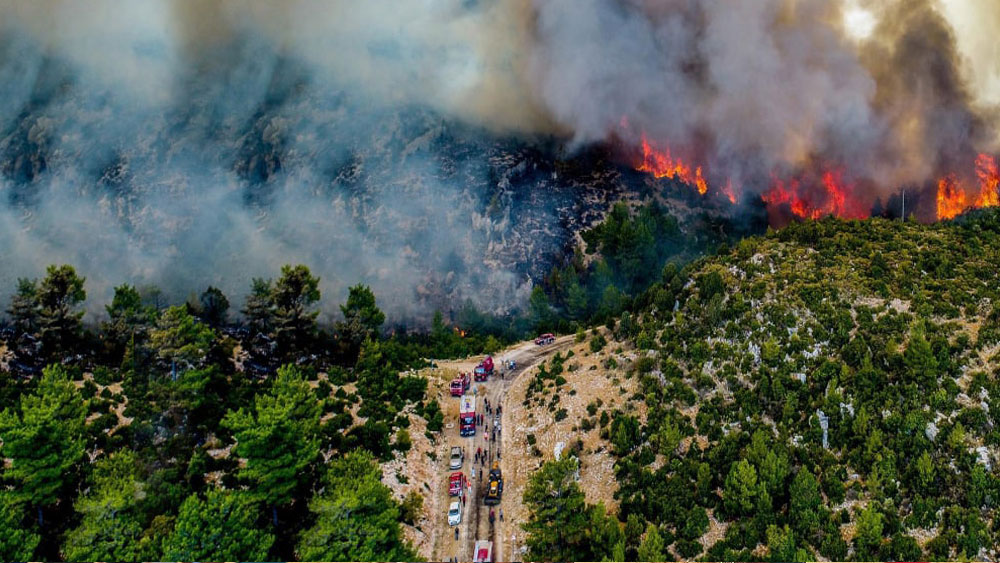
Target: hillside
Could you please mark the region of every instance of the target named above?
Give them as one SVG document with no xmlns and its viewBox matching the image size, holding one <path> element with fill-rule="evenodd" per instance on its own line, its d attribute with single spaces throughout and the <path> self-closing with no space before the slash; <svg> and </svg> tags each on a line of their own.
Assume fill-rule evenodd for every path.
<svg viewBox="0 0 1000 563">
<path fill-rule="evenodd" d="M 952 223 L 926 225 L 878 220 L 844 222 L 833 219 L 800 224 L 739 243 L 735 248 L 680 269 L 667 265 L 660 280 L 638 300 L 637 314 L 625 313 L 614 325 L 614 334 L 637 359 L 626 368 L 645 404 L 615 410 L 601 435 L 617 458 L 615 502 L 624 530 L 573 542 L 568 519 L 539 524 L 528 546 L 532 557 L 596 559 L 619 556 L 644 559 L 653 554 L 712 560 L 818 558 L 838 560 L 996 558 L 999 432 L 996 427 L 1000 325 L 997 264 L 1000 257 L 1000 220 L 989 212 Z M 625 392 L 606 383 L 600 393 L 606 397 Z M 582 406 L 567 413 L 570 420 L 586 419 Z M 580 479 L 588 500 L 595 497 L 591 485 Z M 569 375 L 568 394 L 577 383 Z"/>
</svg>

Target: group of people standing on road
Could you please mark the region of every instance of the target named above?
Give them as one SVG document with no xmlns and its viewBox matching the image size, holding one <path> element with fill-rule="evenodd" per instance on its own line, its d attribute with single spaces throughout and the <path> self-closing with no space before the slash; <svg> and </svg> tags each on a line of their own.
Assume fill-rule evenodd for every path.
<svg viewBox="0 0 1000 563">
<path fill-rule="evenodd" d="M 471 479 L 467 482 L 468 494 L 461 494 L 461 503 L 465 506 L 467 496 L 471 497 L 473 480 L 481 485 L 488 464 L 492 465 L 495 456 L 496 460 L 500 460 L 500 447 L 502 406 L 492 404 L 484 391 L 482 395 L 484 412 L 477 414 L 475 418 L 476 426 L 482 429 L 482 435 L 485 442 L 482 446 L 477 447 L 474 458 L 474 462 L 470 469 Z M 513 371 L 516 365 L 514 361 L 503 360 L 501 369 L 496 372 L 501 380 L 505 379 L 505 371 Z M 492 531 L 497 514 L 494 508 L 490 508 L 489 515 L 489 523 Z M 456 525 L 454 531 L 455 541 L 459 540 L 459 529 Z M 504 522 L 503 509 L 499 508 L 499 521 Z M 473 394 L 480 395 L 478 386 L 473 386 L 472 390 Z M 493 417 L 493 427 L 490 429 L 490 417 Z M 476 465 L 479 465 L 479 472 L 476 471 Z M 478 439 L 478 431 L 475 438 Z M 453 560 L 457 561 L 457 555 Z"/>
</svg>

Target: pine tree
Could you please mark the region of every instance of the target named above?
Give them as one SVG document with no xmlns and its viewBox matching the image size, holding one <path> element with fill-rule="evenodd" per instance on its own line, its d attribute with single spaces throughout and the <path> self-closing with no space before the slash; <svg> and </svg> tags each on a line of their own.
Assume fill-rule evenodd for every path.
<svg viewBox="0 0 1000 563">
<path fill-rule="evenodd" d="M 267 561 L 269 551 L 275 540 L 273 535 L 256 527 L 258 507 L 248 493 L 213 490 L 206 494 L 205 500 L 201 500 L 197 495 L 191 495 L 182 503 L 173 531 L 164 542 L 163 561 Z"/>
<path fill-rule="evenodd" d="M 74 507 L 81 516 L 80 525 L 68 532 L 63 547 L 65 559 L 71 561 L 139 561 L 159 554 L 148 553 L 149 539 L 144 539 L 139 513 L 139 506 L 146 494 L 143 485 L 138 478 L 136 455 L 130 450 L 123 450 L 97 462 L 93 478 L 94 482 L 88 493 L 77 500 Z"/>
<path fill-rule="evenodd" d="M 524 494 L 524 502 L 530 513 L 528 521 L 521 526 L 527 533 L 528 560 L 591 560 L 591 543 L 588 536 L 589 522 L 584 494 L 576 480 L 578 461 L 573 457 L 567 457 L 561 460 L 547 462 L 531 476 Z"/>
<path fill-rule="evenodd" d="M 733 464 L 732 468 L 725 481 L 724 492 L 724 503 L 727 510 L 732 516 L 752 516 L 764 489 L 759 482 L 756 470 L 747 460 L 743 459 Z"/>
<path fill-rule="evenodd" d="M 252 331 L 258 334 L 267 334 L 271 331 L 274 321 L 274 306 L 272 296 L 272 281 L 261 278 L 253 278 L 250 292 L 246 297 L 245 304 L 242 312 Z"/>
<path fill-rule="evenodd" d="M 184 306 L 175 306 L 167 309 L 161 314 L 156 326 L 150 333 L 150 345 L 157 351 L 157 355 L 165 365 L 182 371 L 199 367 L 203 365 L 216 338 L 215 331 L 192 316 Z"/>
<path fill-rule="evenodd" d="M 37 281 L 25 278 L 19 278 L 16 292 L 11 297 L 10 304 L 7 311 L 10 316 L 15 328 L 22 333 L 33 334 L 37 331 L 39 319 L 39 310 Z"/>
<path fill-rule="evenodd" d="M 648 523 L 645 534 L 638 548 L 638 560 L 649 562 L 662 561 L 665 559 L 664 554 L 665 545 L 657 527 L 653 523 Z"/>
<path fill-rule="evenodd" d="M 239 478 L 250 482 L 253 495 L 271 507 L 273 523 L 277 526 L 277 507 L 290 503 L 297 489 L 308 480 L 307 470 L 319 454 L 319 426 L 320 406 L 300 371 L 291 365 L 280 368 L 269 393 L 256 396 L 254 408 L 249 410 L 230 411 L 223 420 L 222 425 L 233 431 L 237 444 L 234 450 L 235 455 L 246 459 L 246 464 L 238 472 Z"/>
<path fill-rule="evenodd" d="M 878 559 L 883 537 L 883 516 L 873 505 L 869 505 L 858 515 L 856 532 L 854 540 L 855 554 L 855 559 L 859 561 L 874 561 Z"/>
<path fill-rule="evenodd" d="M 316 518 L 316 524 L 302 533 L 297 548 L 299 560 L 320 561 L 389 561 L 412 560 L 416 555 L 403 537 L 400 525 L 400 511 L 389 490 L 381 481 L 380 470 L 369 453 L 363 450 L 356 450 L 332 462 L 326 475 L 323 494 L 314 497 L 309 505 Z"/>
<path fill-rule="evenodd" d="M 62 355 L 73 350 L 78 343 L 81 330 L 81 322 L 84 312 L 76 309 L 86 298 L 84 287 L 85 279 L 77 275 L 73 267 L 68 265 L 58 266 L 47 267 L 47 275 L 38 286 L 37 295 L 39 307 L 39 331 L 44 350 L 51 357 L 57 358 Z"/>
<path fill-rule="evenodd" d="M 36 509 L 39 525 L 44 526 L 43 508 L 57 503 L 61 493 L 72 480 L 71 470 L 80 460 L 84 453 L 83 433 L 85 417 L 84 403 L 62 367 L 50 366 L 44 370 L 35 393 L 21 397 L 19 413 L 7 409 L 0 413 L 0 456 L 12 459 L 11 467 L 4 473 L 6 478 L 18 483 L 16 489 L 21 497 Z"/>
<path fill-rule="evenodd" d="M 796 475 L 790 487 L 789 516 L 796 530 L 804 537 L 808 537 L 819 528 L 819 511 L 822 505 L 822 500 L 817 479 L 807 468 L 803 467 Z"/>
<path fill-rule="evenodd" d="M 230 307 L 229 300 L 221 290 L 210 285 L 201 295 L 199 299 L 200 307 L 200 314 L 203 321 L 212 328 L 219 328 L 226 324 L 227 320 L 227 313 Z"/>
<path fill-rule="evenodd" d="M 40 536 L 25 524 L 25 506 L 16 499 L 16 493 L 8 491 L 0 491 L 0 561 L 28 561 L 32 559 L 34 552 L 40 541 Z"/>
<path fill-rule="evenodd" d="M 319 289 L 319 278 L 312 275 L 308 267 L 301 265 L 293 266 L 287 265 L 282 267 L 281 275 L 272 288 L 271 299 L 274 306 L 273 320 L 276 340 L 278 344 L 279 354 L 286 356 L 295 355 L 306 349 L 313 341 L 315 335 L 318 312 L 310 309 L 321 297 Z"/>
</svg>

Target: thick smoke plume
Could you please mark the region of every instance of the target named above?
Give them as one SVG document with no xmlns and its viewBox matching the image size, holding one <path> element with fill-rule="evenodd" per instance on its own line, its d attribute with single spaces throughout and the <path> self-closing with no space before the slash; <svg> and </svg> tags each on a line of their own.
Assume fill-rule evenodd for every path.
<svg viewBox="0 0 1000 563">
<path fill-rule="evenodd" d="M 434 148 L 459 125 L 483 138 L 563 139 L 571 150 L 595 144 L 614 147 L 626 162 L 640 153 L 644 138 L 703 169 L 709 185 L 731 185 L 745 196 L 767 193 L 776 179 L 810 181 L 832 170 L 865 206 L 903 187 L 926 187 L 947 173 L 972 178 L 976 153 L 997 150 L 996 103 L 1000 97 L 996 34 L 1000 12 L 991 2 L 936 3 L 931 0 L 762 0 L 751 2 L 720 0 L 290 0 L 282 3 L 241 0 L 13 0 L 0 4 L 0 282 L 7 289 L 17 276 L 36 276 L 48 262 L 73 262 L 87 277 L 95 310 L 118 282 L 159 285 L 178 298 L 214 283 L 240 302 L 250 276 L 272 276 L 282 263 L 306 262 L 323 278 L 329 311 L 355 281 L 369 282 L 397 318 L 426 314 L 435 294 L 503 311 L 523 301 L 531 281 L 484 257 L 498 242 L 476 187 L 494 183 L 484 156 L 473 151 L 443 165 Z"/>
<path fill-rule="evenodd" d="M 989 88 L 999 74 L 995 62 L 982 64 L 984 46 L 996 49 L 996 42 L 966 39 L 967 53 L 960 52 L 955 27 L 947 20 L 948 6 L 927 0 L 872 1 L 861 5 L 825 0 L 765 0 L 753 2 L 662 0 L 539 0 L 531 73 L 545 106 L 582 144 L 617 136 L 635 147 L 643 135 L 671 148 L 673 155 L 705 167 L 709 183 L 733 182 L 742 189 L 761 194 L 776 178 L 842 169 L 845 184 L 856 186 L 854 197 L 871 201 L 909 184 L 922 185 L 950 172 L 972 176 L 977 151 L 995 151 L 998 137 Z M 963 15 L 962 33 L 986 35 L 1000 23 L 1000 10 L 991 4 L 978 8 L 963 7 L 980 18 L 975 28 L 968 27 L 969 14 Z M 846 23 L 855 10 L 865 10 L 872 27 L 860 38 Z"/>
</svg>

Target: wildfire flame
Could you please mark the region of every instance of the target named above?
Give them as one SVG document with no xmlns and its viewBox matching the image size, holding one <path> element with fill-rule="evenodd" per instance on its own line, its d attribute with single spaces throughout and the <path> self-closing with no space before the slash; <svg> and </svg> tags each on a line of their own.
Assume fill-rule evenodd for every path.
<svg viewBox="0 0 1000 563">
<path fill-rule="evenodd" d="M 971 208 L 980 208 L 1000 206 L 1000 173 L 996 159 L 988 154 L 980 154 L 976 160 L 976 175 L 979 181 L 979 192 L 974 201 L 969 198 L 967 193 L 956 175 L 951 174 L 939 179 L 936 199 L 938 219 L 951 219 Z"/>
<path fill-rule="evenodd" d="M 991 207 L 1000 206 L 1000 171 L 996 159 L 986 154 L 980 154 L 976 161 L 976 173 L 980 181 L 980 193 L 976 202 L 976 207 Z"/>
<path fill-rule="evenodd" d="M 949 175 L 938 180 L 937 203 L 937 214 L 939 219 L 951 219 L 963 212 L 967 208 L 966 201 L 966 195 L 959 185 L 958 178 L 954 175 Z"/>
<path fill-rule="evenodd" d="M 803 219 L 818 219 L 831 214 L 838 217 L 856 219 L 865 218 L 868 214 L 858 200 L 853 196 L 854 186 L 844 181 L 842 170 L 829 170 L 823 173 L 817 187 L 798 178 L 791 178 L 787 182 L 775 177 L 770 189 L 762 195 L 762 200 L 770 206 L 787 204 L 794 215 Z"/>
<path fill-rule="evenodd" d="M 702 167 L 695 167 L 692 172 L 692 167 L 685 163 L 680 159 L 674 159 L 669 148 L 658 150 L 648 140 L 644 133 L 641 138 L 642 148 L 642 162 L 635 166 L 637 170 L 648 173 L 659 179 L 664 178 L 677 179 L 695 187 L 702 196 L 708 192 L 708 185 L 703 176 Z"/>
<path fill-rule="evenodd" d="M 793 215 L 801 219 L 819 219 L 829 215 L 850 219 L 862 219 L 869 216 L 872 201 L 864 201 L 864 193 L 858 193 L 856 185 L 845 180 L 844 168 L 826 167 L 817 169 L 789 178 L 772 177 L 771 187 L 760 196 L 769 208 L 786 205 Z M 942 220 L 953 218 L 971 208 L 1000 207 L 1000 170 L 996 158 L 987 154 L 979 154 L 975 161 L 975 175 L 978 179 L 978 193 L 972 198 L 956 174 L 949 174 L 939 179 L 937 185 L 936 203 L 937 219 Z M 694 166 L 673 155 L 669 147 L 657 145 L 641 133 L 641 159 L 634 164 L 636 170 L 647 173 L 658 179 L 675 179 L 692 186 L 703 196 L 710 191 L 702 166 Z M 737 190 L 730 179 L 725 184 L 714 189 L 735 205 L 737 201 Z M 620 127 L 624 130 L 629 130 L 628 120 L 623 116 Z"/>
</svg>

